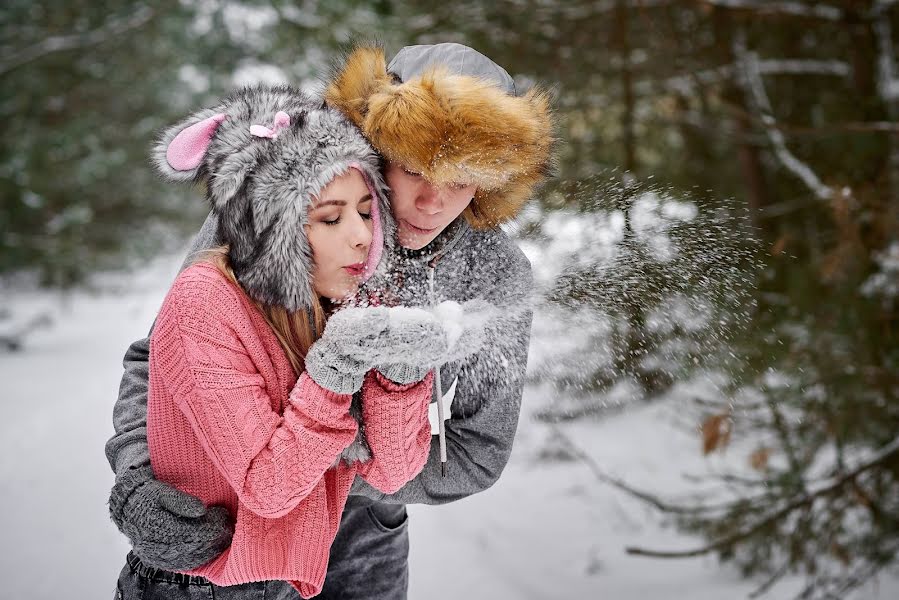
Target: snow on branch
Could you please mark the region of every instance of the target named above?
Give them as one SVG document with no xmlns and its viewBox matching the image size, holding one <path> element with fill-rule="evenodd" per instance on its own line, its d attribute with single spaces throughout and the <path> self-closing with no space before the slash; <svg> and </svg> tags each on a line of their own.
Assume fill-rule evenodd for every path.
<svg viewBox="0 0 899 600">
<path fill-rule="evenodd" d="M 842 77 L 850 76 L 851 70 L 849 64 L 843 61 L 833 60 L 782 59 L 767 59 L 758 61 L 759 72 L 766 75 L 783 74 L 796 75 L 800 74 L 819 75 L 832 75 Z"/>
<path fill-rule="evenodd" d="M 610 13 L 623 8 L 630 10 L 634 10 L 667 7 L 674 4 L 675 0 L 624 0 L 598 0 L 600 1 L 574 2 L 551 3 L 530 7 L 534 14 L 546 17 L 560 15 L 566 18 L 578 19 Z"/>
<path fill-rule="evenodd" d="M 759 72 L 764 75 L 829 75 L 839 77 L 848 77 L 851 73 L 851 68 L 847 62 L 835 60 L 779 59 L 774 60 L 758 60 Z M 661 83 L 667 89 L 687 93 L 692 90 L 697 82 L 704 84 L 711 84 L 734 77 L 737 71 L 737 65 L 728 64 L 713 68 L 701 70 L 694 73 L 670 77 Z"/>
<path fill-rule="evenodd" d="M 876 6 L 873 13 L 874 23 L 874 29 L 877 41 L 878 51 L 878 90 L 883 101 L 889 106 L 899 100 L 899 76 L 896 65 L 894 47 L 892 37 L 892 29 L 889 17 L 886 10 L 893 2 L 879 2 Z"/>
<path fill-rule="evenodd" d="M 783 165 L 806 184 L 809 189 L 820 199 L 827 200 L 833 197 L 833 190 L 823 183 L 814 171 L 794 155 L 786 146 L 785 136 L 779 129 L 761 76 L 757 54 L 746 49 L 745 33 L 741 32 L 734 38 L 734 51 L 738 64 L 737 79 L 752 98 L 776 155 Z"/>
<path fill-rule="evenodd" d="M 0 62 L 0 76 L 24 65 L 54 53 L 97 45 L 140 27 L 152 19 L 155 13 L 153 9 L 146 7 L 142 7 L 126 18 L 112 18 L 103 25 L 89 32 L 76 34 L 49 37 L 36 44 L 17 52 L 13 53 Z"/>
<path fill-rule="evenodd" d="M 824 4 L 807 4 L 799 2 L 760 0 L 699 0 L 704 4 L 724 8 L 742 10 L 748 10 L 763 14 L 782 14 L 790 16 L 809 17 L 833 21 L 842 20 L 843 12 L 840 8 Z"/>
<path fill-rule="evenodd" d="M 807 4 L 798 1 L 746 0 L 694 0 L 697 4 L 735 10 L 751 11 L 760 15 L 782 15 L 796 17 L 814 18 L 831 21 L 840 21 L 843 17 L 843 12 L 840 8 L 821 3 Z M 538 6 L 534 9 L 537 13 L 544 12 L 555 14 L 560 9 L 568 18 L 580 18 L 612 12 L 623 7 L 631 10 L 635 10 L 664 7 L 678 4 L 675 0 L 601 0 L 592 2 L 564 3 L 560 6 L 550 5 Z"/>
</svg>

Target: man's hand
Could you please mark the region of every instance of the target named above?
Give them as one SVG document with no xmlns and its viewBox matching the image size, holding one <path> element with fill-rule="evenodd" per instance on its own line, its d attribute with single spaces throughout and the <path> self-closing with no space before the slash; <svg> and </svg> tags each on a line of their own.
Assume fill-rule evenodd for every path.
<svg viewBox="0 0 899 600">
<path fill-rule="evenodd" d="M 135 554 L 148 566 L 171 571 L 184 571 L 196 568 L 211 561 L 229 547 L 234 531 L 233 521 L 226 508 L 219 506 L 206 508 L 200 500 L 156 479 L 150 466 L 137 469 L 130 469 L 116 478 L 109 500 L 111 519 L 132 542 Z"/>
</svg>

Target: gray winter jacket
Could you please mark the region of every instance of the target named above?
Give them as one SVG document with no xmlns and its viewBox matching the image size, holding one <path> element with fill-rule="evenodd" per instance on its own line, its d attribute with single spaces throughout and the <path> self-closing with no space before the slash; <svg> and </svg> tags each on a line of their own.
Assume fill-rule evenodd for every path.
<svg viewBox="0 0 899 600">
<path fill-rule="evenodd" d="M 531 324 L 531 313 L 528 302 L 532 279 L 530 264 L 510 238 L 500 230 L 474 231 L 461 217 L 422 252 L 402 252 L 395 258 L 390 271 L 399 274 L 397 292 L 404 305 L 426 305 L 445 300 L 461 302 L 478 298 L 498 307 L 504 316 L 489 325 L 485 342 L 480 351 L 461 363 L 449 363 L 440 370 L 445 392 L 459 378 L 446 427 L 448 476 L 442 478 L 437 436 L 433 437 L 428 462 L 421 473 L 396 493 L 387 496 L 357 477 L 351 493 L 366 496 L 382 502 L 440 504 L 457 500 L 486 489 L 498 479 L 509 458 L 518 421 Z M 146 433 L 149 337 L 133 343 L 126 352 L 123 363 L 125 369 L 113 415 L 115 434 L 106 444 L 106 455 L 115 472 L 150 464 Z M 211 215 L 203 225 L 185 262 L 191 262 L 196 252 L 218 245 L 216 220 Z M 428 280 L 430 274 L 434 276 L 433 295 Z"/>
</svg>

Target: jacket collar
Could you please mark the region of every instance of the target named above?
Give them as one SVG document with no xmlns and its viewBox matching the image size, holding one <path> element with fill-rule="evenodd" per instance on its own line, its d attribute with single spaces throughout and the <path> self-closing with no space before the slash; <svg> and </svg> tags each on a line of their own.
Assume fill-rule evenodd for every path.
<svg viewBox="0 0 899 600">
<path fill-rule="evenodd" d="M 463 216 L 459 216 L 449 225 L 433 240 L 427 245 L 420 249 L 413 250 L 397 246 L 399 256 L 405 259 L 417 262 L 430 262 L 441 258 L 454 248 L 473 230 Z"/>
</svg>

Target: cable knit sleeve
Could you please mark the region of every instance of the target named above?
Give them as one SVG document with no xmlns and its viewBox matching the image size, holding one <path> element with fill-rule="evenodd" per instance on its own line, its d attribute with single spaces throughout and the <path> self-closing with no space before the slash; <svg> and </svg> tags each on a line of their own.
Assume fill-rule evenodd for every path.
<svg viewBox="0 0 899 600">
<path fill-rule="evenodd" d="M 358 426 L 349 412 L 351 395 L 337 394 L 321 388 L 306 375 L 300 376 L 281 415 L 275 410 L 265 388 L 264 379 L 255 366 L 243 340 L 254 340 L 246 303 L 242 302 L 237 289 L 211 268 L 195 266 L 183 272 L 176 281 L 159 314 L 151 340 L 151 367 L 164 369 L 163 381 L 176 404 L 185 415 L 204 449 L 234 490 L 245 507 L 264 518 L 281 517 L 297 506 L 315 487 L 343 450 L 354 441 Z"/>
<path fill-rule="evenodd" d="M 366 437 L 372 452 L 372 459 L 359 465 L 358 474 L 375 488 L 385 493 L 394 493 L 419 474 L 427 461 L 430 447 L 431 435 L 428 410 L 433 384 L 433 374 L 429 373 L 423 381 L 405 385 L 396 384 L 376 371 L 370 371 L 366 376 L 363 386 L 363 419 Z"/>
</svg>

